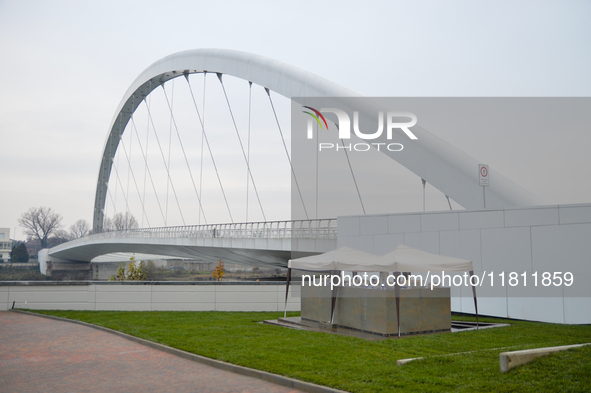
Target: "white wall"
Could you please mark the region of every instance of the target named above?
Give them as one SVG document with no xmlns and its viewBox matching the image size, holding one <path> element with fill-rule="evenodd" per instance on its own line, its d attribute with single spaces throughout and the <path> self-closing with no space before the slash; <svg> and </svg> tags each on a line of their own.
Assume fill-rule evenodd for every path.
<svg viewBox="0 0 591 393">
<path fill-rule="evenodd" d="M 578 204 L 464 211 L 451 211 L 338 217 L 338 247 L 347 246 L 382 256 L 398 245 L 402 244 L 432 253 L 473 260 L 475 274 L 493 272 L 496 276 L 503 271 L 520 273 L 527 272 L 531 284 L 527 288 L 495 285 L 478 288 L 480 314 L 503 317 L 561 323 L 591 323 L 591 284 L 591 250 L 591 204 Z M 573 272 L 575 283 L 574 287 L 532 287 L 531 273 Z M 452 288 L 452 311 L 474 313 L 474 308 L 470 288 Z"/>
<path fill-rule="evenodd" d="M 117 310 L 140 311 L 178 311 L 182 310 L 195 311 L 284 311 L 285 284 L 267 283 L 248 284 L 238 283 L 207 284 L 193 283 L 184 285 L 166 284 L 161 283 L 157 284 L 85 283 L 72 284 L 68 283 L 54 282 L 50 285 L 28 282 L 28 286 L 23 283 L 17 285 L 0 285 L 0 310 L 7 310 L 11 308 L 14 300 L 16 301 L 15 308 L 67 310 Z M 288 311 L 300 311 L 299 285 L 290 285 L 290 294 L 287 307 Z"/>
</svg>

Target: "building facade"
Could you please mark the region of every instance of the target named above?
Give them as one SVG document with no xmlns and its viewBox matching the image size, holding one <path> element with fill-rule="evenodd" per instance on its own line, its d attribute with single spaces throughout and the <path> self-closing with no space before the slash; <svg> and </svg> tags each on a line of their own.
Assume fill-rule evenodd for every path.
<svg viewBox="0 0 591 393">
<path fill-rule="evenodd" d="M 9 262 L 12 249 L 12 242 L 10 239 L 10 228 L 0 228 L 0 262 Z"/>
<path fill-rule="evenodd" d="M 400 243 L 430 253 L 472 260 L 475 274 L 483 278 L 477 288 L 478 306 L 481 315 L 556 323 L 579 324 L 591 324 L 591 288 L 588 284 L 591 279 L 591 204 L 571 204 L 497 209 L 347 216 L 338 218 L 338 247 L 346 246 L 378 255 L 385 255 Z M 474 314 L 474 306 L 471 287 L 464 285 L 452 285 L 452 311 Z M 511 273 L 514 277 L 511 283 L 508 279 Z"/>
</svg>

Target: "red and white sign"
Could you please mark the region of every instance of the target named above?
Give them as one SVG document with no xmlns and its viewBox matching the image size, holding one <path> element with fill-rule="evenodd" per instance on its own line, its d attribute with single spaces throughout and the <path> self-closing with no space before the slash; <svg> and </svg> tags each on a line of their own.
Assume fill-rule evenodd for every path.
<svg viewBox="0 0 591 393">
<path fill-rule="evenodd" d="M 479 165 L 479 172 L 480 186 L 488 186 L 490 185 L 489 176 L 489 169 L 488 165 L 480 164 Z"/>
</svg>

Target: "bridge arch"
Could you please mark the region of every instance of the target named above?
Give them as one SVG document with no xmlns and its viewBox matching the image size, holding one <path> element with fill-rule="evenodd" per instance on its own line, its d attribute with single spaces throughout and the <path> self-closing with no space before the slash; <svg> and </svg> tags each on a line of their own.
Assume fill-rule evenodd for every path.
<svg viewBox="0 0 591 393">
<path fill-rule="evenodd" d="M 297 97 L 360 97 L 360 95 L 314 74 L 290 65 L 258 55 L 238 51 L 219 49 L 195 49 L 176 53 L 156 61 L 138 76 L 125 93 L 112 119 L 100 162 L 94 207 L 93 229 L 94 233 L 102 232 L 107 189 L 115 154 L 122 134 L 133 113 L 149 93 L 170 79 L 194 73 L 208 72 L 226 74 L 260 85 L 288 98 Z M 428 182 L 466 208 L 483 208 L 482 191 L 475 178 L 478 161 L 420 127 L 416 126 L 412 129 L 419 138 L 411 144 L 411 151 L 390 156 L 415 174 Z M 487 207 L 504 207 L 542 204 L 541 200 L 491 169 L 489 176 L 495 179 L 486 196 Z"/>
</svg>

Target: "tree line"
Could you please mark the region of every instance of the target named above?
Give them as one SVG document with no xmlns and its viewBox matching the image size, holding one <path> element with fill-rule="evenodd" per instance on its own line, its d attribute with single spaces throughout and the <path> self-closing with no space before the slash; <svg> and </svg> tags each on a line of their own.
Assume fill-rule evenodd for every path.
<svg viewBox="0 0 591 393">
<path fill-rule="evenodd" d="M 74 224 L 69 227 L 69 231 L 63 229 L 62 216 L 51 208 L 45 207 L 32 207 L 17 220 L 30 240 L 38 240 L 42 248 L 46 248 L 92 234 L 91 225 L 84 219 L 77 220 Z M 120 213 L 113 214 L 113 217 L 105 217 L 103 224 L 103 231 L 116 231 L 134 229 L 139 227 L 138 222 L 130 212 Z"/>
</svg>

